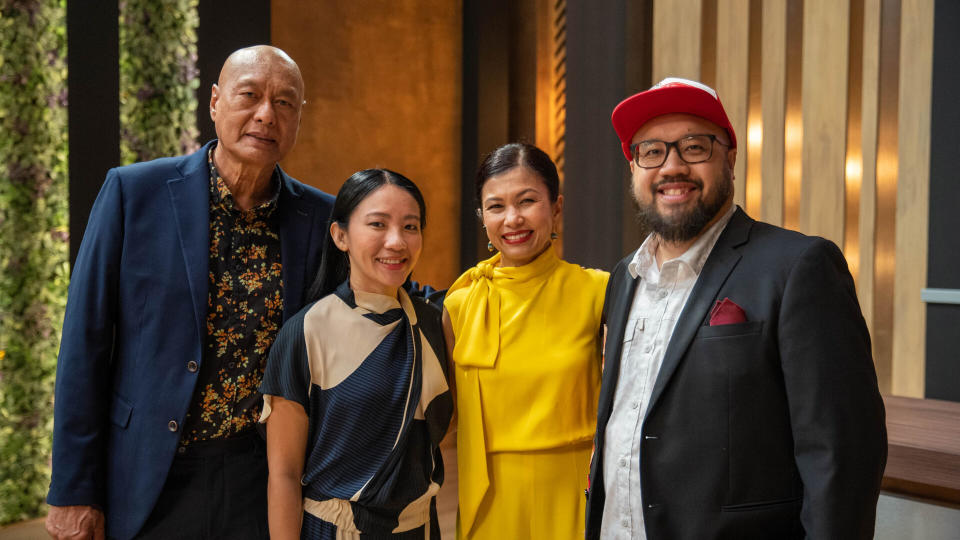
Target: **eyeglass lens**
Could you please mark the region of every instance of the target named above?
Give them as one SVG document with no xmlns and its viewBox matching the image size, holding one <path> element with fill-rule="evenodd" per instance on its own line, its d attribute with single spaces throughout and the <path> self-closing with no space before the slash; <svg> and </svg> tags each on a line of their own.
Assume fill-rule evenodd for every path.
<svg viewBox="0 0 960 540">
<path fill-rule="evenodd" d="M 637 144 L 635 150 L 635 160 L 639 166 L 647 168 L 660 167 L 666 160 L 670 146 L 675 147 L 683 161 L 692 164 L 709 160 L 712 154 L 712 137 L 708 135 L 694 135 L 672 142 L 654 140 L 642 141 Z"/>
</svg>

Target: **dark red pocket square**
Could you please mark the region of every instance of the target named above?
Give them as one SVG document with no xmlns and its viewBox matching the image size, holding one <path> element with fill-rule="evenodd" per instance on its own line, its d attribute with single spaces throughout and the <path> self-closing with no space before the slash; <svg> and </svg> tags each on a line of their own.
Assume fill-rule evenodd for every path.
<svg viewBox="0 0 960 540">
<path fill-rule="evenodd" d="M 745 313 L 743 309 L 727 297 L 721 301 L 717 301 L 711 311 L 709 325 L 712 326 L 742 323 L 747 321 Z"/>
</svg>

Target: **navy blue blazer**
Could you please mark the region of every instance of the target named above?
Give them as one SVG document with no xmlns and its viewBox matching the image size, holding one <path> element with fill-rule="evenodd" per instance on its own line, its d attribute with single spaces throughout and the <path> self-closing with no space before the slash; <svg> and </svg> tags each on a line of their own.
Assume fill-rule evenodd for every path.
<svg viewBox="0 0 960 540">
<path fill-rule="evenodd" d="M 884 410 L 872 361 L 870 339 L 843 254 L 834 243 L 754 221 L 738 208 L 715 244 L 678 319 L 659 372 L 642 426 L 639 462 L 646 534 L 650 539 L 873 539 L 876 505 L 887 452 Z M 586 539 L 599 539 L 605 498 L 603 467 L 605 433 L 614 403 L 629 312 L 638 282 L 626 270 L 632 255 L 622 260 L 610 275 L 604 309 L 607 337 L 586 521 Z M 709 326 L 713 303 L 728 297 L 745 311 L 746 323 Z"/>
<path fill-rule="evenodd" d="M 208 293 L 209 230 L 209 171 L 206 157 L 212 141 L 193 154 L 111 169 L 95 202 L 72 274 L 58 362 L 55 396 L 52 480 L 47 500 L 50 505 L 94 505 L 105 509 L 107 534 L 124 540 L 136 534 L 154 507 L 173 460 L 199 371 L 189 371 L 188 362 L 202 363 Z M 318 267 L 333 197 L 290 177 L 277 167 L 282 183 L 277 209 L 281 251 L 285 320 L 300 310 Z"/>
</svg>

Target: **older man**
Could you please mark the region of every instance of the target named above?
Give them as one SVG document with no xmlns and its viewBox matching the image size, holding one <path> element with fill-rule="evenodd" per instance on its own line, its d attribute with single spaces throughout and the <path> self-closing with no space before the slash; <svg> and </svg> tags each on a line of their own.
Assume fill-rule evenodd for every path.
<svg viewBox="0 0 960 540">
<path fill-rule="evenodd" d="M 668 78 L 651 89 L 626 99 L 613 111 L 612 120 L 631 168 L 633 192 L 643 224 L 652 232 L 637 250 L 617 264 L 607 288 L 605 361 L 587 513 L 587 539 L 872 539 L 876 505 L 886 454 L 884 412 L 871 355 L 870 340 L 843 255 L 833 243 L 755 221 L 732 203 L 737 137 L 714 90 L 694 81 Z"/>
<path fill-rule="evenodd" d="M 305 95 L 299 67 L 286 53 L 271 46 L 241 49 L 229 56 L 211 93 L 210 110 L 218 138 L 191 155 L 136 164 L 110 170 L 92 211 L 71 280 L 57 373 L 52 481 L 48 497 L 47 531 L 55 538 L 110 537 L 119 538 L 267 538 L 264 444 L 255 429 L 262 402 L 258 390 L 268 350 L 282 322 L 301 309 L 307 288 L 317 269 L 332 197 L 287 176 L 277 164 L 295 144 Z"/>
</svg>

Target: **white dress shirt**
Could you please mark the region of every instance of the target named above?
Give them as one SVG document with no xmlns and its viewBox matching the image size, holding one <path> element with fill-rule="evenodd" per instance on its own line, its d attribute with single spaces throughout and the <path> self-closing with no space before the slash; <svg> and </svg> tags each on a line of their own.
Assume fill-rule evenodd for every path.
<svg viewBox="0 0 960 540">
<path fill-rule="evenodd" d="M 634 279 L 639 279 L 624 332 L 619 375 L 611 414 L 606 427 L 603 461 L 603 473 L 605 497 L 601 529 L 601 540 L 646 540 L 643 518 L 639 462 L 642 433 L 642 424 L 659 371 L 676 323 L 707 259 L 721 233 L 731 218 L 736 207 L 732 204 L 730 209 L 714 224 L 681 256 L 664 262 L 658 269 L 655 255 L 659 242 L 653 233 L 647 237 L 628 265 L 628 270 Z"/>
</svg>

